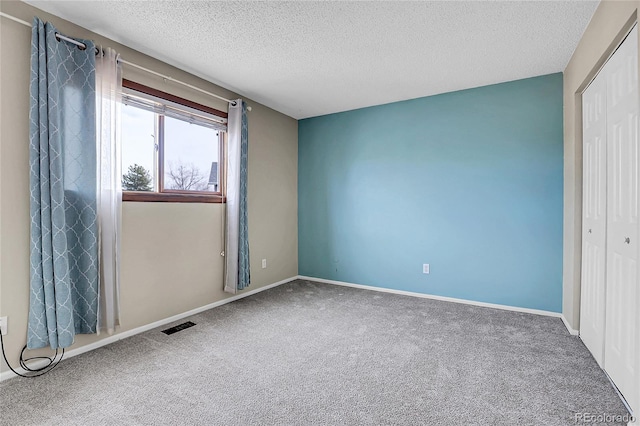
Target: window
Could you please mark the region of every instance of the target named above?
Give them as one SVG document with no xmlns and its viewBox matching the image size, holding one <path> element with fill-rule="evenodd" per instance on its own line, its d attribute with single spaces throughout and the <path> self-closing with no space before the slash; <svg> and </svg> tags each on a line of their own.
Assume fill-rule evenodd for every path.
<svg viewBox="0 0 640 426">
<path fill-rule="evenodd" d="M 227 114 L 124 79 L 123 86 L 122 124 L 122 171 L 123 200 L 128 201 L 218 202 L 223 202 L 224 174 L 223 164 Z"/>
</svg>

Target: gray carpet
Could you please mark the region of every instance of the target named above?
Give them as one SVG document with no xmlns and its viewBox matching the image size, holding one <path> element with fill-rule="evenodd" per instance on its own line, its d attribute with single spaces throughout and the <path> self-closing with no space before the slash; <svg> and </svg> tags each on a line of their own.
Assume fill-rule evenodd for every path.
<svg viewBox="0 0 640 426">
<path fill-rule="evenodd" d="M 602 371 L 578 338 L 568 334 L 560 319 L 301 281 L 295 281 L 189 318 L 198 325 L 166 337 L 159 328 L 64 361 L 53 372 L 37 379 L 14 379 L 0 383 L 0 425 L 339 425 L 573 425 L 575 412 L 626 414 L 626 410 Z"/>
</svg>

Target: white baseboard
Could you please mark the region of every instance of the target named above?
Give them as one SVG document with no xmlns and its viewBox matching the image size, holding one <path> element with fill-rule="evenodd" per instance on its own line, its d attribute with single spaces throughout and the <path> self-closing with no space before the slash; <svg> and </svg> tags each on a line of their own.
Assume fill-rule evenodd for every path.
<svg viewBox="0 0 640 426">
<path fill-rule="evenodd" d="M 64 359 L 76 356 L 115 342 L 182 319 L 237 300 L 267 290 L 299 278 L 295 276 L 290 278 L 268 285 L 238 294 L 222 300 L 179 314 L 148 324 L 129 330 L 114 334 L 100 340 L 71 350 L 65 351 Z M 0 382 L 17 376 L 11 370 L 0 373 Z M 47 361 L 42 362 L 35 362 L 28 364 L 33 368 L 37 368 L 44 365 Z M 16 371 L 21 374 L 27 373 L 24 369 L 16 367 Z"/>
<path fill-rule="evenodd" d="M 564 324 L 568 331 L 571 335 L 579 335 L 579 330 L 577 330 L 572 328 L 564 315 L 561 315 L 561 318 Z"/>
<path fill-rule="evenodd" d="M 312 281 L 355 288 L 374 291 L 397 294 L 401 295 L 458 303 L 491 308 L 518 312 L 562 318 L 562 314 L 556 312 L 497 304 L 448 297 L 393 289 L 351 283 L 299 275 L 297 278 Z"/>
</svg>

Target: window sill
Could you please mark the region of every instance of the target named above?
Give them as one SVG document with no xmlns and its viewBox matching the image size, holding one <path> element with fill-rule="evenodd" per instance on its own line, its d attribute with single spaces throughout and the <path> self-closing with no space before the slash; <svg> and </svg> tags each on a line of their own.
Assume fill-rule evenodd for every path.
<svg viewBox="0 0 640 426">
<path fill-rule="evenodd" d="M 175 193 L 141 192 L 129 191 L 124 191 L 122 195 L 122 201 L 145 202 L 161 202 L 184 203 L 223 203 L 227 201 L 223 196 L 212 194 L 197 194 Z"/>
</svg>

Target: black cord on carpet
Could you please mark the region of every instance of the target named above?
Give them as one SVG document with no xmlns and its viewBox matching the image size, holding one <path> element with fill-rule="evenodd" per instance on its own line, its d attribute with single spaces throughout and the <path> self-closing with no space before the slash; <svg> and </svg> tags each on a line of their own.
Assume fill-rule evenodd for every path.
<svg viewBox="0 0 640 426">
<path fill-rule="evenodd" d="M 13 373 L 21 377 L 30 378 L 38 377 L 47 373 L 57 366 L 63 358 L 65 351 L 63 347 L 60 359 L 56 360 L 60 349 L 56 349 L 55 353 L 53 357 L 40 356 L 27 358 L 24 358 L 24 353 L 27 348 L 26 344 L 23 348 L 20 355 L 20 366 L 28 373 L 34 373 L 32 374 L 22 374 L 16 371 L 9 363 L 5 353 L 2 335 L 0 332 L 0 346 L 2 350 L 2 354 L 6 364 Z M 40 368 L 30 368 L 26 363 L 37 359 L 48 360 L 48 364 Z"/>
</svg>

